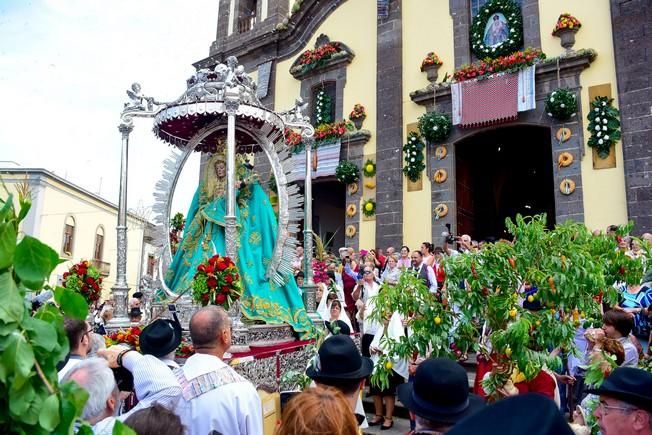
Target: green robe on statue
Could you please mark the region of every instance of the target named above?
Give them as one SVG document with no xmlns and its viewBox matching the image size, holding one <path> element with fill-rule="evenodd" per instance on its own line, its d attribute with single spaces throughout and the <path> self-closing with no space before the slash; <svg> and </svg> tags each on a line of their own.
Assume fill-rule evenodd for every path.
<svg viewBox="0 0 652 435">
<path fill-rule="evenodd" d="M 238 258 L 237 263 L 243 283 L 243 293 L 240 304 L 243 315 L 248 319 L 265 321 L 270 324 L 288 323 L 299 335 L 304 337 L 313 331 L 313 326 L 304 307 L 300 291 L 293 277 L 288 275 L 285 285 L 279 286 L 274 281 L 266 279 L 265 274 L 272 257 L 277 233 L 277 220 L 268 197 L 258 182 L 252 182 L 239 189 L 236 205 L 236 218 L 238 225 Z M 192 280 L 199 264 L 216 254 L 225 255 L 225 192 L 224 161 L 218 158 L 214 163 L 215 172 L 219 177 L 207 177 L 199 186 L 194 196 L 187 215 L 184 235 L 164 280 L 169 288 L 178 294 L 192 287 Z"/>
</svg>

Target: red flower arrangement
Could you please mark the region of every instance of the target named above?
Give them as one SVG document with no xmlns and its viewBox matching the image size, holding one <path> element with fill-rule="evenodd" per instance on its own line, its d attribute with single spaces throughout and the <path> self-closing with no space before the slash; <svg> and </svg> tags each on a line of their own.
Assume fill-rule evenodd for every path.
<svg viewBox="0 0 652 435">
<path fill-rule="evenodd" d="M 63 274 L 63 287 L 64 287 L 79 293 L 84 297 L 89 306 L 100 299 L 102 288 L 102 279 L 98 270 L 87 261 L 84 260 L 79 263 L 72 266 L 69 271 Z"/>
<path fill-rule="evenodd" d="M 180 358 L 188 358 L 193 355 L 194 355 L 195 351 L 193 345 L 188 340 L 184 338 L 181 342 L 180 344 L 175 351 L 175 357 Z"/>
<path fill-rule="evenodd" d="M 351 113 L 349 115 L 349 119 L 353 121 L 353 120 L 360 119 L 364 120 L 366 117 L 366 110 L 364 106 L 360 104 L 355 104 L 353 109 Z"/>
<path fill-rule="evenodd" d="M 346 134 L 349 129 L 349 124 L 343 120 L 339 122 L 319 125 L 315 130 L 315 134 L 314 137 L 315 141 L 328 141 L 337 139 L 341 137 Z"/>
<path fill-rule="evenodd" d="M 193 299 L 205 306 L 209 304 L 220 305 L 227 309 L 229 308 L 231 304 L 240 298 L 242 294 L 242 284 L 237 266 L 229 257 L 216 255 L 197 266 L 197 271 L 192 282 L 192 289 Z"/>
<path fill-rule="evenodd" d="M 312 263 L 313 275 L 313 283 L 324 283 L 328 285 L 330 283 L 330 279 L 327 273 L 327 266 L 325 262 L 316 260 L 313 259 Z"/>
<path fill-rule="evenodd" d="M 324 61 L 330 58 L 335 54 L 341 51 L 339 42 L 330 42 L 311 50 L 305 50 L 300 56 L 298 60 L 298 65 L 304 66 L 304 70 L 308 70 L 313 68 Z"/>
<path fill-rule="evenodd" d="M 545 55 L 539 48 L 528 48 L 523 51 L 518 51 L 508 56 L 502 56 L 492 60 L 480 61 L 473 64 L 463 66 L 453 74 L 454 79 L 459 82 L 472 79 L 477 79 L 501 72 L 514 72 L 532 65 L 539 60 L 545 59 Z"/>
<path fill-rule="evenodd" d="M 422 72 L 423 72 L 426 67 L 431 66 L 439 66 L 443 64 L 443 63 L 439 57 L 433 52 L 429 52 L 423 60 L 420 68 Z"/>
<path fill-rule="evenodd" d="M 557 36 L 560 31 L 567 29 L 572 30 L 576 32 L 582 26 L 580 21 L 569 13 L 562 13 L 559 17 L 554 29 L 553 28 L 552 35 Z"/>
<path fill-rule="evenodd" d="M 285 142 L 290 148 L 294 148 L 302 144 L 303 140 L 303 138 L 300 133 L 297 132 L 289 128 L 285 128 L 284 133 L 285 138 Z"/>
<path fill-rule="evenodd" d="M 120 330 L 104 336 L 107 347 L 112 345 L 121 344 L 127 344 L 134 347 L 138 350 L 140 350 L 139 337 L 142 331 L 141 331 L 140 327 L 134 326 L 136 327 L 131 327 L 124 331 Z"/>
</svg>

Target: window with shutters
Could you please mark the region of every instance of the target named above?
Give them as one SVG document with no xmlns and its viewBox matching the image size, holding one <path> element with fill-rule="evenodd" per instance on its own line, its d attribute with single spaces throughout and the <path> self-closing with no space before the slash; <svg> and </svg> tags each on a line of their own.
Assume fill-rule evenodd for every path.
<svg viewBox="0 0 652 435">
<path fill-rule="evenodd" d="M 75 219 L 71 216 L 67 216 L 65 220 L 63 235 L 62 254 L 68 257 L 73 257 L 73 251 L 75 231 Z"/>
</svg>

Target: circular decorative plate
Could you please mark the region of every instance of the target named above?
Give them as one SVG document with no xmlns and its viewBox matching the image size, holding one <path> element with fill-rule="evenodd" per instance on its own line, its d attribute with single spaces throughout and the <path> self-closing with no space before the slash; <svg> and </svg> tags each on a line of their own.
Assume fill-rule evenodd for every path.
<svg viewBox="0 0 652 435">
<path fill-rule="evenodd" d="M 350 204 L 347 206 L 346 213 L 348 217 L 354 217 L 357 212 L 357 206 L 354 204 Z"/>
<path fill-rule="evenodd" d="M 447 171 L 444 169 L 438 169 L 433 175 L 433 181 L 440 184 L 446 181 L 447 179 Z"/>
<path fill-rule="evenodd" d="M 556 133 L 556 137 L 559 143 L 563 143 L 567 141 L 572 136 L 572 132 L 569 128 L 563 127 L 564 128 L 559 128 Z"/>
<path fill-rule="evenodd" d="M 567 178 L 562 180 L 559 186 L 560 192 L 565 195 L 569 195 L 573 193 L 576 187 L 576 185 L 574 181 L 570 179 Z"/>
<path fill-rule="evenodd" d="M 573 162 L 574 158 L 572 154 L 569 152 L 563 152 L 559 154 L 558 159 L 558 163 L 559 167 L 566 167 L 570 166 Z"/>
<path fill-rule="evenodd" d="M 449 209 L 447 205 L 442 203 L 440 203 L 435 207 L 433 212 L 434 214 L 436 219 L 439 219 L 445 217 L 448 213 Z"/>
<path fill-rule="evenodd" d="M 438 160 L 442 160 L 443 159 L 447 156 L 447 148 L 444 146 L 438 146 L 435 150 L 435 155 Z"/>
</svg>

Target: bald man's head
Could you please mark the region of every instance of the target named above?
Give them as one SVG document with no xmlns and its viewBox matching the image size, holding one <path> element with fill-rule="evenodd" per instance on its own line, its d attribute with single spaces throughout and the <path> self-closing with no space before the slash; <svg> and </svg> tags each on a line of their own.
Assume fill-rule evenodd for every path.
<svg viewBox="0 0 652 435">
<path fill-rule="evenodd" d="M 231 321 L 227 313 L 223 308 L 215 306 L 207 306 L 195 312 L 190 321 L 189 328 L 192 341 L 195 348 L 212 348 L 224 346 L 224 336 L 223 332 L 230 332 Z"/>
</svg>

